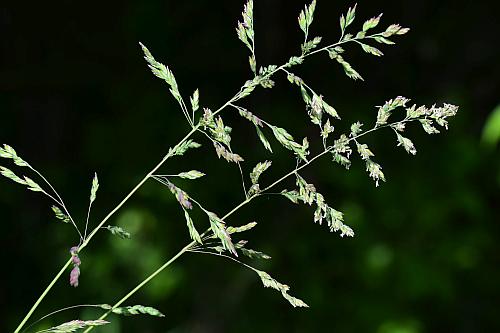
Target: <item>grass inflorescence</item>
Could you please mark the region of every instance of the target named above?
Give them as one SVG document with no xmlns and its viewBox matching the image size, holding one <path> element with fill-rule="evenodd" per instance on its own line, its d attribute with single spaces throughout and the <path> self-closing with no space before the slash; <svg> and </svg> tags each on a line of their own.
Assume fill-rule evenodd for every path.
<svg viewBox="0 0 500 333">
<path fill-rule="evenodd" d="M 185 102 L 171 68 L 158 61 L 147 47 L 140 43 L 146 61 L 153 74 L 165 82 L 185 118 L 190 130 L 177 144 L 173 145 L 161 159 L 105 218 L 97 223 L 91 223 L 91 206 L 98 197 L 99 182 L 96 172 L 91 182 L 88 210 L 85 220 L 79 221 L 73 218 L 55 187 L 38 171 L 27 162 L 9 145 L 0 146 L 0 157 L 14 163 L 16 170 L 0 165 L 0 174 L 30 190 L 47 196 L 53 203 L 51 207 L 56 220 L 73 226 L 78 236 L 78 244 L 70 244 L 70 257 L 16 328 L 15 333 L 21 332 L 39 305 L 57 281 L 72 267 L 68 283 L 75 288 L 79 285 L 79 276 L 86 273 L 81 268 L 79 255 L 101 229 L 126 241 L 133 241 L 133 235 L 119 226 L 107 225 L 108 221 L 133 195 L 144 183 L 153 180 L 174 196 L 183 212 L 190 241 L 179 252 L 112 305 L 77 305 L 58 310 L 40 319 L 61 311 L 66 311 L 85 306 L 99 308 L 104 312 L 101 317 L 90 321 L 75 320 L 55 326 L 42 332 L 72 332 L 83 329 L 87 332 L 108 322 L 104 320 L 111 314 L 122 315 L 136 315 L 145 314 L 162 317 L 162 313 L 153 307 L 138 305 L 122 306 L 131 296 L 177 259 L 187 253 L 211 255 L 227 259 L 253 271 L 261 280 L 264 286 L 278 291 L 293 307 L 308 307 L 304 301 L 289 294 L 291 287 L 278 281 L 269 274 L 250 265 L 246 260 L 251 259 L 270 260 L 271 256 L 248 247 L 248 241 L 240 239 L 241 235 L 257 226 L 256 221 L 235 227 L 227 224 L 227 219 L 258 197 L 273 192 L 285 197 L 295 204 L 302 204 L 313 207 L 312 221 L 320 225 L 325 224 L 328 230 L 341 236 L 354 237 L 355 232 L 348 224 L 348 217 L 328 203 L 328 198 L 321 194 L 313 183 L 305 178 L 301 171 L 322 157 L 329 156 L 334 163 L 348 169 L 356 155 L 365 163 L 367 173 L 377 186 L 386 181 L 386 177 L 373 149 L 363 142 L 364 136 L 386 128 L 395 135 L 395 146 L 401 146 L 409 155 L 415 155 L 417 150 L 410 138 L 406 137 L 405 130 L 408 125 L 417 124 L 428 134 L 436 134 L 448 127 L 448 119 L 457 113 L 458 107 L 450 104 L 429 107 L 410 103 L 410 99 L 400 96 L 390 99 L 378 106 L 372 125 L 365 125 L 360 122 L 351 123 L 349 133 L 336 133 L 336 124 L 341 121 L 341 112 L 309 83 L 293 72 L 312 55 L 324 54 L 341 66 L 348 78 L 355 80 L 364 80 L 361 74 L 348 62 L 344 45 L 349 44 L 357 45 L 367 54 L 379 57 L 384 54 L 378 47 L 395 44 L 394 38 L 405 34 L 410 30 L 395 23 L 379 30 L 382 14 L 366 20 L 358 30 L 354 29 L 356 16 L 356 5 L 340 16 L 340 38 L 326 44 L 321 36 L 313 36 L 312 26 L 316 10 L 316 0 L 305 6 L 298 16 L 298 26 L 305 36 L 295 55 L 290 56 L 288 61 L 280 65 L 259 66 L 256 53 L 253 9 L 255 4 L 250 0 L 244 6 L 242 17 L 236 28 L 237 36 L 250 52 L 248 62 L 252 75 L 228 101 L 217 109 L 204 105 L 198 89 L 189 97 L 189 107 Z M 171 157 L 188 155 L 191 149 L 205 149 L 207 154 L 214 154 L 230 163 L 228 167 L 238 167 L 245 199 L 224 215 L 209 209 L 177 184 L 179 178 L 194 181 L 207 175 L 202 171 L 192 170 L 162 174 L 156 173 Z M 279 124 L 272 124 L 260 115 L 240 105 L 241 100 L 249 97 L 256 88 L 272 89 L 277 83 L 280 73 L 302 97 L 304 108 L 313 126 L 317 127 L 322 146 L 319 154 L 311 154 L 309 138 L 295 138 L 293 129 L 285 129 Z M 234 151 L 231 145 L 232 137 L 236 132 L 224 121 L 223 111 L 237 113 L 256 130 L 255 140 L 261 143 L 269 153 L 263 161 L 247 168 L 244 151 Z M 296 158 L 296 167 L 269 183 L 262 182 L 261 177 L 272 165 L 273 145 L 281 145 Z M 287 178 L 295 178 L 295 188 L 279 188 Z M 207 217 L 203 220 L 193 220 L 192 210 L 199 210 Z"/>
</svg>

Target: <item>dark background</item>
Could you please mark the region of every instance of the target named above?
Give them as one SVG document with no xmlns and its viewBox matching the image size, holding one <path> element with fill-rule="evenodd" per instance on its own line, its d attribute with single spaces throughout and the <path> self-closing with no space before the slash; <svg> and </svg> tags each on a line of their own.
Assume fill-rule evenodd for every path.
<svg viewBox="0 0 500 333">
<path fill-rule="evenodd" d="M 198 255 L 185 255 L 126 303 L 152 305 L 166 314 L 164 319 L 110 317 L 114 324 L 95 332 L 368 332 L 391 333 L 448 332 L 496 332 L 500 327 L 499 211 L 500 169 L 499 150 L 493 145 L 481 145 L 481 133 L 488 116 L 499 102 L 499 58 L 497 12 L 485 1 L 359 1 L 354 30 L 370 17 L 384 11 L 381 29 L 396 21 L 413 29 L 393 46 L 382 46 L 385 56 L 377 59 L 350 45 L 345 56 L 367 81 L 355 82 L 346 77 L 339 65 L 322 55 L 310 59 L 295 71 L 338 109 L 344 120 L 336 124 L 336 136 L 357 119 L 372 125 L 377 112 L 374 106 L 398 95 L 411 97 L 418 105 L 447 102 L 461 106 L 447 133 L 429 137 L 417 126 L 407 129 L 419 152 L 414 158 L 398 147 L 392 131 L 381 131 L 366 139 L 389 180 L 377 189 L 356 157 L 349 172 L 325 157 L 302 173 L 324 194 L 328 202 L 346 214 L 346 222 L 356 230 L 356 238 L 344 239 L 313 223 L 313 210 L 278 197 L 259 198 L 227 221 L 237 226 L 256 219 L 260 225 L 245 236 L 253 247 L 272 255 L 272 261 L 253 263 L 292 288 L 292 293 L 310 304 L 310 309 L 293 309 L 277 292 L 264 289 L 255 274 L 224 259 Z M 137 41 L 145 43 L 158 60 L 171 66 L 186 100 L 195 88 L 200 88 L 202 106 L 217 109 L 251 76 L 247 64 L 248 53 L 234 32 L 244 1 L 147 1 L 109 2 L 67 1 L 45 2 L 3 2 L 0 6 L 0 141 L 14 146 L 19 154 L 44 173 L 58 189 L 81 225 L 85 217 L 92 174 L 97 170 L 101 184 L 91 217 L 94 226 L 189 129 L 165 84 L 148 72 Z M 82 275 L 78 289 L 69 287 L 66 273 L 31 319 L 62 307 L 77 304 L 113 303 L 186 244 L 189 238 L 181 210 L 167 190 L 150 181 L 109 222 L 127 228 L 134 237 L 125 242 L 102 231 L 82 254 Z M 79 241 L 70 226 L 56 222 L 47 199 L 3 179 L 0 191 L 0 210 L 2 214 L 0 296 L 0 331 L 12 331 L 67 257 L 69 248 Z M 209 174 L 201 180 L 177 183 L 212 210 L 222 215 L 242 200 L 237 168 L 217 158 L 206 138 L 196 137 L 206 147 L 170 161 L 162 168 L 163 174 L 198 169 Z M 256 45 L 259 64 L 281 64 L 297 52 L 303 36 L 295 22 L 303 1 L 257 0 L 255 4 Z M 297 137 L 310 136 L 314 152 L 320 150 L 315 127 L 309 122 L 299 92 L 280 75 L 273 90 L 260 89 L 240 103 L 270 122 L 289 129 Z M 294 159 L 273 140 L 274 155 L 269 155 L 260 145 L 252 127 L 232 110 L 225 111 L 224 121 L 233 127 L 233 148 L 245 158 L 244 169 L 247 174 L 258 160 L 273 159 L 273 168 L 261 178 L 266 185 L 294 167 Z M 319 0 L 311 35 L 321 35 L 329 42 L 339 38 L 338 18 L 352 2 Z M 95 319 L 99 313 L 85 310 L 68 312 L 47 319 L 39 329 L 76 318 Z M 201 215 L 194 215 L 200 230 L 209 222 Z M 292 178 L 279 189 L 294 187 Z"/>
</svg>

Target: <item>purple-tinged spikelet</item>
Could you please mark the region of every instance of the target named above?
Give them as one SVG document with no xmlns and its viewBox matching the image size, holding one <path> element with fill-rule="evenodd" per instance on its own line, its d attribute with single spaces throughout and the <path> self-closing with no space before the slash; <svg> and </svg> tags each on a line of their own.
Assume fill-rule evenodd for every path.
<svg viewBox="0 0 500 333">
<path fill-rule="evenodd" d="M 70 285 L 74 287 L 78 287 L 79 283 L 80 270 L 78 266 L 75 265 L 70 274 Z"/>
<path fill-rule="evenodd" d="M 78 255 L 78 251 L 79 247 L 75 246 L 70 249 L 70 251 L 72 258 L 73 268 L 70 273 L 70 277 L 69 282 L 70 280 L 70 285 L 74 287 L 78 287 L 79 283 L 80 270 L 79 267 L 81 263 L 81 261 Z"/>
</svg>

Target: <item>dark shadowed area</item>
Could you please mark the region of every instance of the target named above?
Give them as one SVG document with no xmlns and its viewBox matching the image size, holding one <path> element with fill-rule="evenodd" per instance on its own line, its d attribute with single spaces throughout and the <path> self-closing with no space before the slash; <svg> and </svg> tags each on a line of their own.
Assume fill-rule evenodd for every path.
<svg viewBox="0 0 500 333">
<path fill-rule="evenodd" d="M 356 45 L 346 45 L 345 57 L 366 81 L 349 80 L 340 66 L 325 53 L 310 58 L 294 71 L 336 108 L 343 119 L 335 123 L 334 137 L 349 130 L 350 124 L 358 120 L 372 127 L 377 114 L 376 106 L 401 94 L 419 105 L 447 102 L 461 106 L 448 131 L 431 137 L 418 126 L 409 126 L 406 133 L 417 146 L 417 156 L 410 156 L 398 145 L 393 131 L 384 129 L 366 138 L 388 180 L 377 189 L 357 156 L 349 172 L 326 156 L 301 172 L 334 207 L 344 212 L 346 223 L 356 231 L 355 238 L 344 238 L 313 222 L 314 207 L 293 204 L 282 196 L 261 196 L 226 221 L 233 226 L 258 221 L 258 226 L 243 236 L 251 247 L 271 255 L 272 261 L 248 261 L 292 288 L 291 293 L 311 305 L 308 309 L 293 309 L 278 292 L 264 288 L 256 273 L 220 257 L 187 253 L 132 297 L 125 305 L 146 304 L 163 311 L 165 318 L 109 316 L 111 324 L 94 332 L 362 332 L 397 333 L 450 332 L 494 332 L 499 329 L 500 289 L 500 155 L 493 124 L 486 139 L 480 139 L 489 116 L 500 102 L 500 59 L 498 14 L 487 1 L 359 1 L 354 31 L 366 20 L 383 12 L 380 28 L 396 22 L 412 28 L 409 34 L 395 39 L 397 45 L 382 45 L 383 58 L 367 55 Z M 248 67 L 248 51 L 234 33 L 245 1 L 105 1 L 3 2 L 0 6 L 0 143 L 6 143 L 50 179 L 65 200 L 80 226 L 84 225 L 93 173 L 98 172 L 100 186 L 90 219 L 94 227 L 190 129 L 165 84 L 149 72 L 138 43 L 145 43 L 156 59 L 171 67 L 186 101 L 197 87 L 200 91 L 200 105 L 215 110 L 227 101 L 252 74 Z M 81 255 L 80 287 L 69 287 L 69 269 L 32 316 L 33 321 L 59 308 L 80 304 L 114 303 L 190 241 L 183 213 L 169 190 L 149 180 L 108 223 L 126 228 L 133 238 L 123 241 L 103 229 Z M 79 237 L 71 226 L 54 219 L 50 200 L 4 178 L 0 179 L 0 210 L 2 214 L 0 296 L 0 331 L 11 333 L 65 261 Z M 193 138 L 204 147 L 168 161 L 160 171 L 167 174 L 196 169 L 208 174 L 199 180 L 177 180 L 176 184 L 221 217 L 244 199 L 238 169 L 217 156 L 210 142 L 200 133 Z M 297 0 L 255 0 L 256 53 L 258 65 L 281 64 L 299 52 L 303 36 L 296 19 L 305 2 Z M 274 89 L 259 89 L 239 103 L 269 122 L 286 128 L 298 138 L 310 137 L 312 154 L 322 149 L 316 126 L 311 124 L 298 89 L 278 73 Z M 232 148 L 246 159 L 242 165 L 246 176 L 258 161 L 273 160 L 273 166 L 261 178 L 267 185 L 295 167 L 295 159 L 272 138 L 273 155 L 263 148 L 252 126 L 230 108 L 223 113 L 225 123 L 233 128 Z M 321 35 L 327 43 L 339 39 L 339 17 L 353 2 L 318 0 L 311 36 Z M 29 329 L 33 332 L 74 319 L 96 319 L 103 311 L 86 308 L 62 312 Z M 208 219 L 198 211 L 191 214 L 200 231 L 208 227 Z M 291 177 L 275 191 L 295 187 Z M 3 158 L 0 165 L 24 172 Z"/>
</svg>

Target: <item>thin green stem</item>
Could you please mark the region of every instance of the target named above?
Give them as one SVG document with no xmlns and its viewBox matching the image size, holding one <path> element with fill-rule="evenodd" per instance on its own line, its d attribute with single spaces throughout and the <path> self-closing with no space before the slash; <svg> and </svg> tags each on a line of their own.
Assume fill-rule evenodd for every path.
<svg viewBox="0 0 500 333">
<path fill-rule="evenodd" d="M 161 184 L 168 187 L 172 185 L 174 185 L 167 179 L 163 179 L 155 175 L 154 174 L 151 178 L 155 180 Z M 204 208 L 199 202 L 190 196 L 188 194 L 190 200 L 195 203 L 198 207 L 206 213 L 209 213 L 209 211 Z"/>
<path fill-rule="evenodd" d="M 244 177 L 242 169 L 240 162 L 236 162 L 240 173 L 242 184 L 243 192 L 246 199 L 247 196 L 247 192 Z M 198 129 L 198 131 L 205 135 L 214 145 L 218 142 L 214 139 L 207 133 L 204 130 Z M 231 145 L 227 145 L 227 148 L 232 155 L 233 153 L 232 148 L 229 146 Z M 232 106 L 232 104 L 228 104 L 228 106 Z"/>
<path fill-rule="evenodd" d="M 118 307 L 145 285 L 151 280 L 159 274 L 187 251 L 188 251 L 190 247 L 197 243 L 193 241 L 187 245 L 183 248 L 175 255 L 163 265 L 150 275 L 133 289 L 121 299 L 113 305 L 111 309 L 100 317 L 98 318 L 101 320 L 106 318 L 112 311 L 114 309 Z M 86 329 L 83 333 L 87 333 L 93 329 L 92 325 Z"/>
<path fill-rule="evenodd" d="M 232 107 L 235 109 L 240 112 L 241 111 L 248 112 L 248 110 L 243 107 L 239 106 L 235 104 L 232 103 L 228 105 Z M 264 124 L 270 128 L 274 127 L 269 123 L 267 122 L 263 119 L 259 117 L 257 118 Z M 260 125 L 255 125 L 258 126 Z"/>
<path fill-rule="evenodd" d="M 193 125 L 188 113 L 187 119 L 192 128 L 188 134 L 148 173 L 125 197 L 92 231 L 79 247 L 79 253 L 87 246 L 90 241 L 106 222 L 124 205 L 137 190 L 160 168 L 166 160 L 172 156 L 172 152 L 197 131 L 201 124 Z M 21 329 L 50 290 L 71 263 L 71 257 L 47 287 L 15 330 L 14 333 L 19 333 Z M 138 290 L 155 276 L 179 257 L 186 251 L 186 246 L 162 267 L 161 267 L 123 298 L 119 303 L 120 304 Z M 329 152 L 326 150 L 292 172 L 284 176 L 277 181 L 266 188 L 268 190 L 298 170 L 308 165 L 314 160 Z M 214 116 L 232 103 L 240 99 L 243 91 L 244 87 L 241 87 L 238 93 L 213 113 Z M 327 50 L 329 48 L 348 42 L 348 40 L 335 43 L 301 56 L 299 58 L 303 59 L 316 53 Z M 255 196 L 248 198 L 223 217 L 223 220 L 243 206 L 250 202 Z M 281 69 L 291 66 L 287 63 L 278 67 L 266 75 L 265 78 L 269 78 Z M 61 199 L 62 206 L 74 224 L 74 222 Z M 49 185 L 59 197 L 57 193 L 44 177 L 35 170 Z M 181 102 L 181 108 L 185 111 L 185 104 Z M 190 242 L 189 246 L 195 242 Z M 90 328 L 84 332 L 89 332 Z"/>
<path fill-rule="evenodd" d="M 150 177 L 163 185 L 168 186 L 169 186 L 169 182 L 168 179 L 164 179 L 159 176 L 155 175 L 153 175 Z"/>
<path fill-rule="evenodd" d="M 150 275 L 121 299 L 116 303 L 113 306 L 109 311 L 102 315 L 99 319 L 103 319 L 107 317 L 112 311 L 114 309 L 119 306 L 134 294 L 162 271 L 166 268 L 186 252 L 190 250 L 193 246 L 197 245 L 197 241 L 192 241 L 183 248 L 163 265 Z M 221 218 L 221 220 L 225 220 L 240 208 L 242 207 L 252 200 L 255 196 L 245 200 Z M 209 227 L 205 232 L 200 235 L 203 239 L 211 229 Z M 93 327 L 89 327 L 82 333 L 87 333 L 93 329 Z M 204 211 L 205 209 L 201 205 L 200 206 Z"/>
<path fill-rule="evenodd" d="M 356 38 L 356 37 L 344 40 L 342 40 L 343 36 L 340 38 L 342 39 L 337 42 L 313 51 L 303 56 L 304 57 L 310 56 L 317 53 L 322 52 L 339 45 L 347 43 L 353 41 L 359 43 L 358 39 L 374 38 L 383 34 L 379 33 L 373 35 L 362 37 L 364 38 Z"/>
<path fill-rule="evenodd" d="M 253 267 L 235 258 L 225 254 L 207 251 L 201 250 L 189 250 L 189 252 L 194 253 L 207 254 L 221 257 L 229 259 L 246 267 L 254 271 L 256 271 L 257 270 Z"/>
<path fill-rule="evenodd" d="M 51 289 L 66 270 L 70 265 L 72 262 L 72 258 L 70 258 L 60 270 L 43 292 L 37 300 L 23 319 L 14 332 L 15 333 L 19 333 L 24 325 L 25 325 L 27 321 L 44 298 Z"/>
<path fill-rule="evenodd" d="M 241 180 L 243 191 L 245 198 L 248 198 L 248 193 L 246 188 L 245 179 L 241 165 L 240 161 L 236 162 L 240 173 Z M 228 146 L 230 153 L 233 154 L 233 152 L 230 146 Z"/>
<path fill-rule="evenodd" d="M 141 186 L 161 167 L 166 160 L 172 156 L 172 152 L 193 134 L 196 132 L 197 128 L 196 126 L 166 155 L 162 159 L 124 198 L 93 230 L 79 247 L 79 253 L 83 250 L 94 236 L 109 219 L 120 209 Z M 69 266 L 72 260 L 70 257 L 65 264 L 42 293 L 30 310 L 23 319 L 14 332 L 15 333 L 19 333 L 28 320 L 44 298 L 52 288 L 60 277 Z"/>
<path fill-rule="evenodd" d="M 91 304 L 78 304 L 80 305 L 75 305 L 66 307 L 61 309 L 56 310 L 42 317 L 25 328 L 23 329 L 21 333 L 24 332 L 39 322 L 55 314 L 72 309 L 84 307 L 101 308 L 102 310 L 102 306 L 101 305 Z"/>
<path fill-rule="evenodd" d="M 189 252 L 206 253 L 228 258 L 244 265 L 255 271 L 255 269 L 230 256 L 199 250 L 193 250 L 193 247 L 197 245 L 196 241 L 192 241 L 183 248 L 173 257 L 149 276 L 117 302 L 113 305 L 112 309 L 113 309 L 119 306 L 134 294 L 156 276 L 186 252 Z M 262 190 L 262 193 L 272 188 L 290 176 L 309 165 L 314 161 L 331 151 L 334 147 L 329 147 L 329 148 L 318 154 L 302 165 L 297 165 L 295 169 L 280 178 Z M 224 221 L 241 208 L 262 194 L 259 194 L 248 198 L 236 206 L 220 219 Z M 354 140 L 373 131 L 392 125 L 399 122 L 397 122 L 373 128 L 350 139 L 349 141 Z M 104 319 L 113 311 L 111 310 L 102 315 L 99 319 Z M 209 227 L 201 236 L 204 240 L 210 229 Z M 82 333 L 87 333 L 93 329 L 93 327 L 89 327 Z M 195 201 L 199 205 L 202 210 L 206 211 L 201 205 Z M 407 121 L 406 119 L 401 122 Z"/>
<path fill-rule="evenodd" d="M 190 115 L 189 117 L 189 112 L 184 101 L 181 96 L 182 105 L 180 106 L 183 107 L 187 116 L 188 122 L 191 127 L 194 127 L 194 113 L 193 115 L 193 119 L 191 119 Z"/>
<path fill-rule="evenodd" d="M 141 186 L 161 167 L 166 160 L 172 156 L 172 152 L 193 135 L 199 128 L 200 124 L 193 126 L 189 133 L 181 140 L 170 151 L 124 198 L 93 230 L 79 247 L 79 253 L 83 250 L 94 236 L 111 217 L 120 209 Z M 19 333 L 20 331 L 29 319 L 33 313 L 60 277 L 69 266 L 72 260 L 70 257 L 68 261 L 61 269 L 51 282 L 45 289 L 32 307 L 17 327 L 14 333 Z M 242 90 L 242 87 L 240 91 L 227 102 L 214 112 L 214 115 L 220 112 L 232 102 L 238 99 L 238 97 Z M 50 184 L 38 171 L 34 170 L 48 185 L 58 195 L 54 188 Z M 70 217 L 68 211 L 61 200 L 62 206 Z"/>
<path fill-rule="evenodd" d="M 119 210 L 138 189 L 159 169 L 168 158 L 172 157 L 174 151 L 185 141 L 193 134 L 197 131 L 197 126 L 195 126 L 180 142 L 175 146 L 169 152 L 133 189 L 127 195 L 98 225 L 88 236 L 82 244 L 79 249 L 79 251 L 86 247 L 89 242 L 101 227 Z"/>
<path fill-rule="evenodd" d="M 272 188 L 279 183 L 290 176 L 296 173 L 307 166 L 311 164 L 312 162 L 326 154 L 331 152 L 335 147 L 331 146 L 312 158 L 302 165 L 298 166 L 293 170 L 283 176 L 267 187 L 262 190 L 262 193 Z M 417 119 L 412 119 L 410 120 L 406 119 L 401 121 L 400 121 L 380 126 L 375 127 L 349 139 L 348 142 L 355 140 L 365 135 L 377 130 L 397 124 L 397 123 L 413 121 Z"/>
<path fill-rule="evenodd" d="M 303 56 L 304 57 L 310 56 L 323 51 L 327 51 L 329 49 L 333 47 L 338 46 L 342 44 L 344 44 L 352 40 L 343 40 L 329 45 L 319 49 L 317 49 Z"/>
<path fill-rule="evenodd" d="M 79 229 L 71 215 L 65 204 L 63 200 L 56 190 L 52 185 L 40 172 L 30 165 L 28 163 L 28 167 L 40 177 L 49 187 L 55 195 L 56 195 L 57 199 L 52 196 L 44 191 L 43 193 L 44 193 L 58 204 L 64 209 L 64 211 L 69 218 L 72 224 L 78 233 L 81 241 L 84 239 Z"/>
<path fill-rule="evenodd" d="M 189 111 L 188 111 L 183 99 L 181 95 L 180 96 L 180 100 L 179 98 L 178 102 L 185 117 L 191 127 L 194 127 L 194 122 L 193 124 L 194 118 L 194 113 L 193 115 L 193 119 L 190 118 Z"/>
<path fill-rule="evenodd" d="M 86 221 L 84 233 L 84 239 L 86 238 L 87 234 L 88 225 L 89 221 L 91 208 L 93 203 L 93 201 L 91 201 L 89 202 L 89 206 L 88 208 Z"/>
<path fill-rule="evenodd" d="M 308 89 L 311 93 L 318 95 L 315 91 L 302 80 L 301 85 Z M 295 75 L 292 73 L 286 69 L 284 68 L 282 68 L 280 69 L 288 75 Z"/>
</svg>

